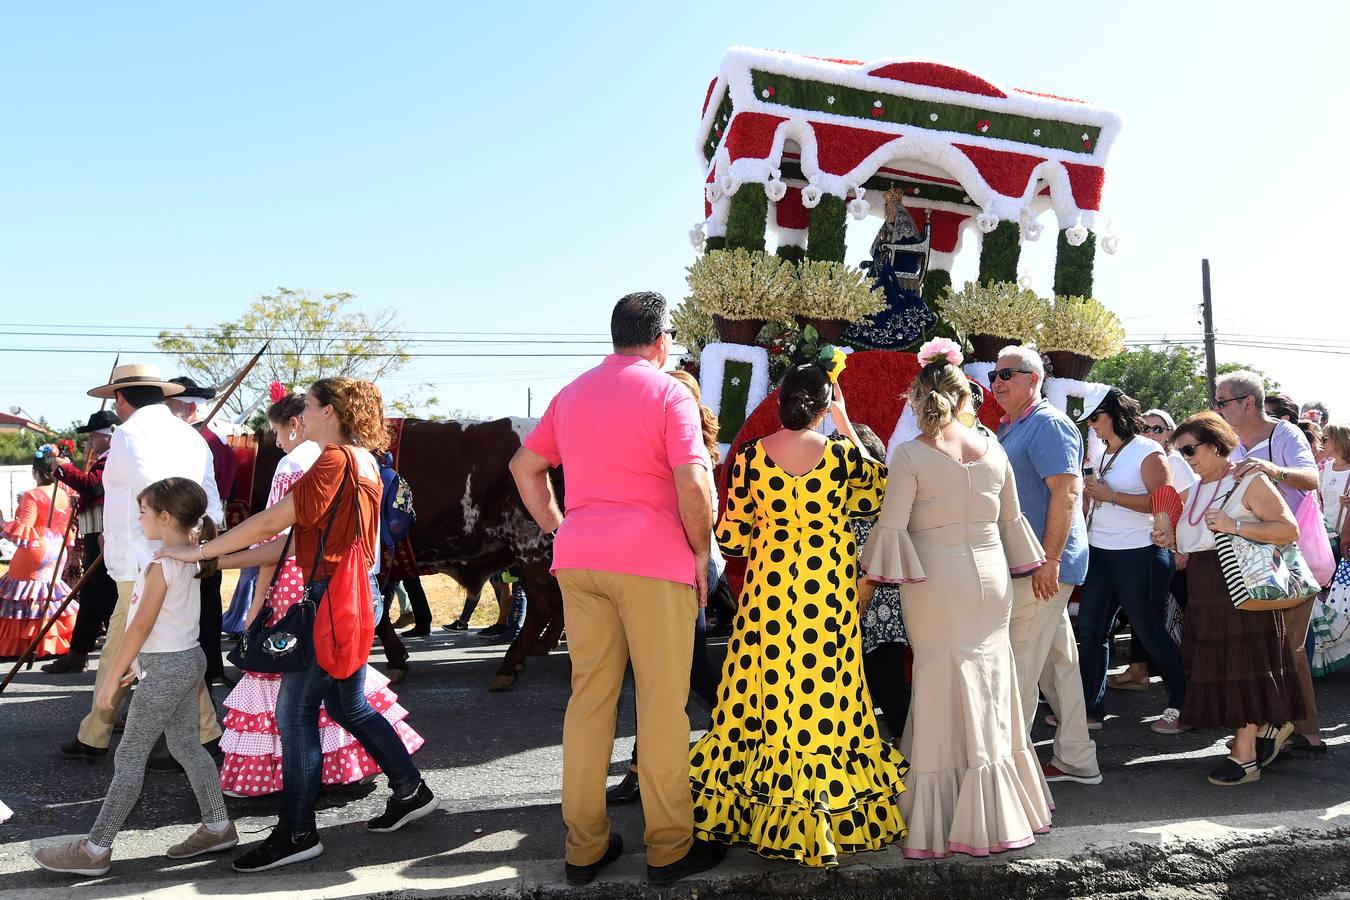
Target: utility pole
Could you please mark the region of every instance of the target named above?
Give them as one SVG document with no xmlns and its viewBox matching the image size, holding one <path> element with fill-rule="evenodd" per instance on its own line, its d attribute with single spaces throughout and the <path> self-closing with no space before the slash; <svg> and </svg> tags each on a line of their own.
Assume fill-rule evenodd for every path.
<svg viewBox="0 0 1350 900">
<path fill-rule="evenodd" d="M 532 388 L 527 388 L 527 418 L 533 418 L 532 413 Z"/>
<path fill-rule="evenodd" d="M 1211 293 L 1209 259 L 1202 259 L 1202 291 L 1203 295 L 1202 308 L 1207 385 L 1209 398 L 1214 398 L 1216 391 L 1216 370 L 1215 337 L 1213 322 L 1213 309 Z"/>
</svg>

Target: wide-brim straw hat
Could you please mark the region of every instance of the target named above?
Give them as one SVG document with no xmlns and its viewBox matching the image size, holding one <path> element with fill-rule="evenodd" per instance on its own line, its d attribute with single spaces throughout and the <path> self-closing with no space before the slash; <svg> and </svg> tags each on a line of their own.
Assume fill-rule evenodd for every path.
<svg viewBox="0 0 1350 900">
<path fill-rule="evenodd" d="M 134 387 L 152 387 L 160 389 L 165 397 L 175 396 L 183 392 L 183 386 L 166 381 L 162 377 L 158 367 L 152 364 L 132 363 L 115 367 L 109 383 L 87 391 L 89 396 L 101 399 L 112 399 L 117 390 Z"/>
</svg>

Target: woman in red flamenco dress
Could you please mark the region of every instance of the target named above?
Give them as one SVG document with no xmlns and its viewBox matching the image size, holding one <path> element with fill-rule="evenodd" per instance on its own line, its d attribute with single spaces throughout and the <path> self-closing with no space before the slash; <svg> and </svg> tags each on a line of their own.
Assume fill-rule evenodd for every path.
<svg viewBox="0 0 1350 900">
<path fill-rule="evenodd" d="M 32 470 L 38 486 L 22 494 L 14 520 L 5 524 L 0 533 L 18 548 L 6 574 L 0 578 L 0 657 L 16 657 L 24 653 L 45 622 L 49 621 L 69 593 L 69 587 L 58 577 L 53 582 L 53 573 L 69 558 L 70 548 L 62 546 L 73 509 L 68 492 L 53 480 L 39 460 Z M 79 604 L 72 602 L 45 636 L 34 657 L 39 659 L 67 652 Z"/>
</svg>

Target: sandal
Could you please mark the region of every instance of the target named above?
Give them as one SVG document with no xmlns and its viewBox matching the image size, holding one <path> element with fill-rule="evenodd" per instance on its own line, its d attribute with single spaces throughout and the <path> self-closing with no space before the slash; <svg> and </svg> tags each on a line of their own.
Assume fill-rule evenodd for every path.
<svg viewBox="0 0 1350 900">
<path fill-rule="evenodd" d="M 1233 786 L 1261 780 L 1261 772 L 1258 759 L 1243 763 L 1230 756 L 1225 758 L 1223 762 L 1209 774 L 1208 781 L 1212 784 L 1218 786 Z"/>
<path fill-rule="evenodd" d="M 1300 752 L 1315 755 L 1327 755 L 1327 745 L 1324 741 L 1314 745 L 1302 734 L 1294 732 L 1284 744 L 1281 752 Z"/>
<path fill-rule="evenodd" d="M 1129 676 L 1128 672 L 1110 676 L 1107 680 L 1107 686 L 1112 689 L 1127 691 L 1143 692 L 1148 690 L 1150 686 L 1149 682 L 1140 682 Z"/>
<path fill-rule="evenodd" d="M 1286 722 L 1281 726 L 1267 725 L 1259 734 L 1256 740 L 1256 748 L 1258 764 L 1261 768 L 1265 768 L 1274 762 L 1285 743 L 1294 732 L 1294 726 L 1292 722 Z"/>
</svg>

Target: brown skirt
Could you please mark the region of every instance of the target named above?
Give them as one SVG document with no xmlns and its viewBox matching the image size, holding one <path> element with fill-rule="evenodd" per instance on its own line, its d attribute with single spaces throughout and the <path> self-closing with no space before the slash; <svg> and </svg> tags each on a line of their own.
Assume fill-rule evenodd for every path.
<svg viewBox="0 0 1350 900">
<path fill-rule="evenodd" d="M 1250 724 L 1279 724 L 1302 717 L 1304 712 L 1292 655 L 1286 639 L 1283 612 L 1244 612 L 1233 607 L 1221 573 L 1216 550 L 1190 554 L 1185 572 L 1189 593 L 1182 638 L 1182 654 L 1187 682 L 1181 722 L 1192 727 L 1237 729 Z"/>
</svg>

